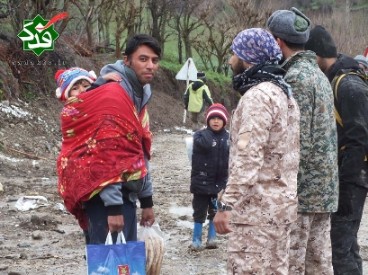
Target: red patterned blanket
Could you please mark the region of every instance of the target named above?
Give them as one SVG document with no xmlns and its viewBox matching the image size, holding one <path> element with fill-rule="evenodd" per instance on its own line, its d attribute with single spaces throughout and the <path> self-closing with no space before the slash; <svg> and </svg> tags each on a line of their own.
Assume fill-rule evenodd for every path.
<svg viewBox="0 0 368 275">
<path fill-rule="evenodd" d="M 67 210 L 76 216 L 82 228 L 86 229 L 86 222 L 82 207 L 82 202 L 87 200 L 100 191 L 104 186 L 121 181 L 135 180 L 144 177 L 147 172 L 144 159 L 144 151 L 149 154 L 151 145 L 151 133 L 149 129 L 148 115 L 146 108 L 138 115 L 131 99 L 118 83 L 108 83 L 89 92 L 83 93 L 76 97 L 70 98 L 64 107 L 61 114 L 61 124 L 63 139 L 61 151 L 57 161 L 58 183 L 58 190 L 64 200 Z"/>
</svg>

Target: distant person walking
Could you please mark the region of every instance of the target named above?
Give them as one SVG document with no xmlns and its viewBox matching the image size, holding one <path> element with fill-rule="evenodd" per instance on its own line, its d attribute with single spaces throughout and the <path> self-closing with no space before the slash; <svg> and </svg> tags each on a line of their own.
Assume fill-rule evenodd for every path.
<svg viewBox="0 0 368 275">
<path fill-rule="evenodd" d="M 368 189 L 368 164 L 367 160 L 368 150 L 368 85 L 357 73 L 360 69 L 358 62 L 351 57 L 338 53 L 332 37 L 324 27 L 317 25 L 311 32 L 305 48 L 313 51 L 317 54 L 319 67 L 325 73 L 332 85 L 334 92 L 335 115 L 337 124 L 338 142 L 339 188 L 339 196 L 338 211 L 332 214 L 331 225 L 332 259 L 335 275 L 363 275 L 362 259 L 359 253 L 358 233 Z"/>
<path fill-rule="evenodd" d="M 280 46 L 285 60 L 281 65 L 286 71 L 285 80 L 292 88 L 294 96 L 300 109 L 300 161 L 298 175 L 298 217 L 297 222 L 291 225 L 291 237 L 289 274 L 298 275 L 311 274 L 320 274 L 329 275 L 333 274 L 331 249 L 330 230 L 331 226 L 330 219 L 331 213 L 337 211 L 338 195 L 337 135 L 335 121 L 333 114 L 333 94 L 330 83 L 318 66 L 315 53 L 303 50 L 309 37 L 310 31 L 310 20 L 295 7 L 290 10 L 277 10 L 270 17 L 267 23 L 268 27 Z"/>
<path fill-rule="evenodd" d="M 201 72 L 197 72 L 197 80 L 189 84 L 188 88 L 185 92 L 183 97 L 185 108 L 188 111 L 193 125 L 192 126 L 194 131 L 201 128 L 201 124 L 204 119 L 201 116 L 206 108 L 205 103 L 209 106 L 213 104 L 213 100 L 212 100 L 210 91 L 206 83 L 206 78 L 205 73 Z"/>
</svg>

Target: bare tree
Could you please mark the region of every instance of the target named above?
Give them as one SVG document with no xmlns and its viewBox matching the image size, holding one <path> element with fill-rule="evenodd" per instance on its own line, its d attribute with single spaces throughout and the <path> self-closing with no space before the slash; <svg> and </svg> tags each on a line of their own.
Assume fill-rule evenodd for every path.
<svg viewBox="0 0 368 275">
<path fill-rule="evenodd" d="M 100 40 L 105 48 L 110 46 L 111 42 L 111 31 L 110 33 L 112 19 L 114 15 L 114 12 L 112 12 L 114 7 L 114 1 L 105 1 L 107 0 L 103 1 L 102 0 L 100 12 L 98 15 L 98 21 L 100 26 L 100 30 L 99 34 Z"/>
<path fill-rule="evenodd" d="M 206 42 L 198 40 L 194 40 L 193 46 L 198 53 L 206 69 L 210 69 L 219 73 L 222 73 L 224 69 L 225 60 L 228 54 L 229 48 L 231 46 L 232 38 L 232 26 L 224 24 L 219 24 L 212 21 L 205 21 L 206 31 L 203 33 L 202 40 L 204 37 Z M 209 64 L 211 68 L 208 67 Z M 216 62 L 213 61 L 216 59 Z"/>
<path fill-rule="evenodd" d="M 152 21 L 151 32 L 152 36 L 157 39 L 157 40 L 161 46 L 162 50 L 162 55 L 164 52 L 164 46 L 167 39 L 170 34 L 168 33 L 166 28 L 168 23 L 172 18 L 172 13 L 170 8 L 174 4 L 174 0 L 147 0 L 147 7 L 150 13 Z"/>
<path fill-rule="evenodd" d="M 115 12 L 116 31 L 115 32 L 115 53 L 117 58 L 121 58 L 122 54 L 122 50 L 127 40 L 140 30 L 143 21 L 142 16 L 144 8 L 145 7 L 144 2 L 139 1 L 123 0 L 115 0 L 114 5 L 120 8 Z M 122 41 L 123 35 L 126 32 L 126 36 L 124 41 Z"/>
<path fill-rule="evenodd" d="M 234 26 L 234 31 L 233 35 L 235 35 L 242 30 L 247 28 L 258 27 L 264 27 L 266 23 L 267 19 L 272 12 L 270 8 L 265 5 L 259 6 L 259 4 L 255 4 L 258 0 L 250 0 L 252 1 L 244 0 L 228 0 L 229 4 L 232 9 L 231 11 L 227 13 L 226 23 Z"/>
<path fill-rule="evenodd" d="M 219 73 L 223 72 L 226 68 L 226 61 L 233 38 L 238 32 L 248 27 L 253 27 L 263 25 L 270 13 L 270 9 L 264 5 L 266 1 L 230 0 L 225 4 L 222 2 L 212 2 L 212 5 L 209 5 L 207 10 L 203 10 L 203 12 L 208 12 L 208 15 L 202 15 L 204 25 L 203 32 L 195 40 L 193 45 L 206 67 L 206 69 L 211 69 Z"/>
<path fill-rule="evenodd" d="M 339 52 L 354 56 L 361 53 L 367 47 L 368 41 L 368 37 L 365 35 L 368 22 L 367 12 L 363 9 L 351 10 L 347 10 L 348 3 L 344 0 L 344 5 L 334 9 L 332 14 L 323 14 L 312 12 L 306 13 L 314 24 L 315 25 L 323 25 L 330 33 L 333 38 Z M 350 20 L 348 25 L 345 20 Z"/>
<path fill-rule="evenodd" d="M 169 25 L 177 32 L 178 46 L 178 52 L 181 53 L 181 45 L 183 42 L 185 51 L 186 59 L 193 56 L 191 44 L 193 40 L 201 31 L 200 28 L 204 26 L 204 17 L 208 16 L 208 13 L 202 11 L 204 8 L 205 10 L 208 3 L 200 0 L 177 0 L 173 2 L 175 8 L 174 19 L 175 25 Z M 179 57 L 179 61 L 182 61 L 180 55 Z"/>
<path fill-rule="evenodd" d="M 96 24 L 98 24 L 97 18 L 98 19 L 97 15 L 100 9 L 100 4 L 98 0 L 83 0 L 85 1 L 77 0 L 71 0 L 74 6 L 78 9 L 83 20 L 83 25 L 81 29 L 78 37 L 76 43 L 77 45 L 84 32 L 87 36 L 87 42 L 90 48 L 94 48 L 95 44 L 98 43 L 98 35 L 97 35 L 99 31 L 94 32 L 94 29 L 96 29 Z"/>
<path fill-rule="evenodd" d="M 1 6 L 2 13 L 1 14 L 1 18 L 5 18 L 10 19 L 11 25 L 13 31 L 12 35 L 15 37 L 19 31 L 23 28 L 23 22 L 28 19 L 32 19 L 38 14 L 42 15 L 43 19 L 51 19 L 53 16 L 62 11 L 68 11 L 69 5 L 69 0 L 60 1 L 46 0 L 9 0 L 5 1 L 2 1 Z M 61 23 L 60 28 L 58 30 L 59 34 L 64 30 L 67 20 L 63 20 L 66 22 Z"/>
<path fill-rule="evenodd" d="M 345 18 L 345 22 L 348 26 L 351 22 L 350 21 L 350 16 L 351 2 L 350 0 L 346 0 L 345 3 L 345 14 L 346 14 Z"/>
<path fill-rule="evenodd" d="M 169 23 L 169 27 L 173 29 L 177 34 L 177 40 L 178 56 L 178 60 L 179 64 L 183 64 L 183 58 L 182 35 L 182 31 L 180 27 L 180 21 L 184 11 L 183 4 L 178 2 L 179 1 L 174 1 L 175 5 L 173 7 L 174 16 L 173 14 L 174 21 L 173 19 L 174 24 L 170 24 L 170 21 Z"/>
</svg>

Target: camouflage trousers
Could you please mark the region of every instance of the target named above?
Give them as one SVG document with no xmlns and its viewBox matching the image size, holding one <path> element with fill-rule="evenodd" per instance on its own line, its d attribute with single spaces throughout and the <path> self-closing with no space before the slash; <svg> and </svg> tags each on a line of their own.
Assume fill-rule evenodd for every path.
<svg viewBox="0 0 368 275">
<path fill-rule="evenodd" d="M 233 232 L 230 233 L 227 247 L 228 249 L 227 274 L 238 275 L 284 275 L 288 274 L 290 237 L 290 225 L 256 226 L 232 224 Z"/>
<path fill-rule="evenodd" d="M 358 233 L 363 213 L 367 192 L 366 188 L 353 184 L 351 184 L 349 188 L 349 197 L 345 199 L 347 204 L 350 200 L 351 210 L 350 214 L 344 215 L 339 212 L 333 213 L 331 219 L 331 232 L 332 250 L 334 273 L 336 275 L 359 275 L 363 274 L 362 265 L 362 259 L 359 252 L 360 251 L 360 247 L 358 243 Z"/>
<path fill-rule="evenodd" d="M 322 275 L 333 275 L 331 243 L 330 234 L 331 225 L 330 220 L 330 213 L 298 213 L 297 221 L 291 225 L 291 239 L 289 264 L 289 274 L 298 275 L 313 275 L 317 274 Z"/>
</svg>

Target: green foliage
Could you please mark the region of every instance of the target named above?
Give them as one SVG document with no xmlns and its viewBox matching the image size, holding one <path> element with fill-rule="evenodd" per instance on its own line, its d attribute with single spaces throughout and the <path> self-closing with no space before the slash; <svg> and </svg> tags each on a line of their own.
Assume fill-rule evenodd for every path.
<svg viewBox="0 0 368 275">
<path fill-rule="evenodd" d="M 217 72 L 208 71 L 207 73 L 206 71 L 206 76 L 208 80 L 214 82 L 214 83 L 222 88 L 229 87 L 229 86 L 231 83 L 231 79 L 229 76 L 225 76 L 224 74 L 215 73 Z"/>
<path fill-rule="evenodd" d="M 164 59 L 166 60 L 161 60 L 160 62 L 160 66 L 167 69 L 171 71 L 175 74 L 181 69 L 182 65 L 183 64 L 180 64 L 176 62 L 177 63 L 170 61 L 172 60 Z"/>
<path fill-rule="evenodd" d="M 334 6 L 336 1 L 334 0 L 313 0 L 310 5 L 310 8 L 313 10 L 317 10 L 321 9 L 322 6 L 332 6 L 330 7 Z"/>
<path fill-rule="evenodd" d="M 356 11 L 361 10 L 368 9 L 368 1 L 363 1 L 363 3 L 360 3 L 352 6 L 351 9 L 352 11 Z"/>
<path fill-rule="evenodd" d="M 28 86 L 27 89 L 21 93 L 21 97 L 24 101 L 29 102 L 34 101 L 38 96 L 38 94 L 34 91 L 32 89 L 32 91 L 28 89 Z"/>
<path fill-rule="evenodd" d="M 2 24 L 2 32 L 5 34 L 12 34 L 12 30 L 13 32 L 12 27 L 10 21 L 11 20 L 3 20 L 1 24 Z"/>
</svg>

